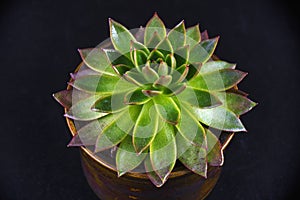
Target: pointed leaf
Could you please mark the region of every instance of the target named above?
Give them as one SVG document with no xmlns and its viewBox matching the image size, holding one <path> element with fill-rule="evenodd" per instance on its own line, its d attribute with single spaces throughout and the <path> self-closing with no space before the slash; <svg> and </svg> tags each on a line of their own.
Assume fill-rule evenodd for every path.
<svg viewBox="0 0 300 200">
<path fill-rule="evenodd" d="M 225 69 L 234 69 L 236 65 L 231 63 L 228 63 L 224 61 L 209 61 L 211 62 L 207 62 L 201 67 L 200 72 L 202 74 L 208 73 L 211 72 L 220 70 Z"/>
<path fill-rule="evenodd" d="M 224 107 L 225 107 L 239 116 L 249 111 L 258 104 L 245 97 L 241 95 L 233 93 L 217 92 L 216 94 L 218 97 L 222 102 Z"/>
<path fill-rule="evenodd" d="M 173 71 L 173 80 L 175 83 L 179 83 L 184 81 L 185 80 L 187 75 L 189 71 L 189 67 L 188 64 L 183 64 L 181 67 L 177 68 L 177 71 L 176 69 L 174 73 Z"/>
<path fill-rule="evenodd" d="M 153 98 L 156 109 L 160 116 L 169 123 L 176 125 L 178 122 L 180 118 L 180 111 L 177 105 L 171 97 L 163 96 L 159 95 L 154 97 Z"/>
<path fill-rule="evenodd" d="M 131 51 L 132 60 L 135 66 L 138 70 L 139 72 L 140 70 L 141 65 L 144 65 L 146 63 L 147 59 L 147 55 L 144 51 L 140 50 L 137 50 L 135 49 Z"/>
<path fill-rule="evenodd" d="M 153 49 L 155 50 L 152 50 L 147 59 L 148 60 L 152 61 L 156 61 L 160 59 L 163 59 L 164 57 L 163 52 L 162 54 L 159 50 Z"/>
<path fill-rule="evenodd" d="M 202 63 L 194 63 L 189 65 L 189 69 L 188 73 L 186 77 L 187 80 L 189 80 L 197 76 L 199 73 L 202 67 Z"/>
<path fill-rule="evenodd" d="M 152 97 L 162 94 L 162 91 L 158 90 L 142 90 L 143 94 L 149 97 Z"/>
<path fill-rule="evenodd" d="M 170 68 L 170 74 L 172 74 L 174 69 L 176 68 L 176 60 L 173 54 L 168 54 L 166 57 L 165 61 Z"/>
<path fill-rule="evenodd" d="M 100 135 L 98 136 L 95 149 L 95 153 L 101 151 L 102 151 L 117 145 L 118 144 L 127 136 L 129 132 L 132 128 L 140 111 L 140 107 L 136 106 L 132 106 L 127 109 L 117 114 L 111 114 L 112 120 L 103 129 Z"/>
<path fill-rule="evenodd" d="M 199 121 L 206 125 L 220 130 L 237 132 L 242 131 L 246 131 L 246 130 L 239 118 L 232 112 L 228 110 L 222 106 L 206 109 L 202 109 L 193 107 L 193 112 Z"/>
<path fill-rule="evenodd" d="M 95 48 L 91 48 L 89 49 L 80 49 L 78 50 L 82 59 L 87 66 L 92 69 L 98 72 L 114 76 L 116 75 L 113 70 L 111 66 L 111 64 L 108 59 L 105 52 L 104 53 L 103 49 Z"/>
<path fill-rule="evenodd" d="M 183 137 L 179 135 L 178 135 L 176 139 L 177 147 L 180 148 L 178 151 L 181 151 L 179 155 L 179 159 L 182 164 L 193 172 L 206 178 L 207 176 L 207 168 L 206 153 L 205 144 L 203 148 L 198 146 L 192 145 Z"/>
<path fill-rule="evenodd" d="M 166 29 L 164 24 L 162 20 L 158 17 L 157 13 L 154 14 L 154 15 L 147 24 L 145 30 L 144 40 L 144 44 L 145 44 L 149 47 L 147 44 L 149 44 L 149 42 L 155 32 L 157 32 L 157 34 L 159 37 L 160 38 L 165 38 L 166 36 Z"/>
<path fill-rule="evenodd" d="M 168 39 L 169 39 L 173 49 L 175 50 L 181 47 L 185 44 L 186 36 L 186 32 L 185 28 L 184 21 L 181 21 L 178 25 L 173 28 L 168 34 Z"/>
<path fill-rule="evenodd" d="M 220 91 L 229 89 L 238 84 L 247 74 L 247 73 L 241 71 L 230 69 L 224 69 L 222 70 L 216 71 L 204 74 L 200 74 L 194 78 L 189 81 L 188 84 L 189 86 L 200 89 L 210 91 Z"/>
<path fill-rule="evenodd" d="M 105 113 L 95 112 L 91 110 L 92 105 L 100 98 L 103 97 L 100 95 L 96 95 L 94 96 L 90 96 L 89 98 L 81 100 L 74 104 L 72 106 L 64 116 L 75 120 L 86 121 L 97 119 L 107 115 L 107 113 Z"/>
<path fill-rule="evenodd" d="M 138 42 L 143 43 L 144 42 L 144 38 L 145 28 L 141 26 L 140 27 L 136 33 L 135 32 L 135 37 Z"/>
<path fill-rule="evenodd" d="M 154 85 L 155 88 L 157 85 L 168 86 L 172 81 L 172 76 L 168 75 L 164 76 L 161 76 L 155 81 L 153 85 Z"/>
<path fill-rule="evenodd" d="M 57 102 L 61 104 L 64 108 L 70 108 L 72 105 L 72 90 L 64 90 L 53 94 L 53 96 Z"/>
<path fill-rule="evenodd" d="M 129 58 L 121 54 L 117 51 L 113 49 L 103 49 L 103 50 L 105 53 L 110 63 L 115 66 L 120 64 L 124 64 L 125 65 L 132 68 L 134 67 L 134 65 Z"/>
<path fill-rule="evenodd" d="M 155 138 L 151 144 L 150 145 L 150 158 L 152 165 L 153 168 L 162 181 L 162 183 L 164 183 L 173 169 L 175 165 L 177 157 L 176 147 L 176 143 L 174 134 L 174 130 L 173 126 L 165 122 L 161 129 L 156 135 Z"/>
<path fill-rule="evenodd" d="M 142 68 L 142 72 L 145 78 L 148 82 L 148 83 L 152 83 L 156 81 L 159 77 L 156 71 L 151 68 L 149 63 L 147 64 L 146 65 L 146 66 Z"/>
<path fill-rule="evenodd" d="M 157 187 L 161 187 L 164 183 L 160 178 L 155 172 L 152 166 L 152 164 L 150 160 L 150 158 L 151 157 L 147 156 L 144 162 L 144 166 L 146 170 L 147 175 L 151 182 Z"/>
<path fill-rule="evenodd" d="M 123 64 L 119 64 L 119 65 L 112 66 L 113 69 L 117 75 L 122 76 L 128 71 L 131 69 L 129 66 Z"/>
<path fill-rule="evenodd" d="M 123 76 L 126 81 L 127 79 L 127 81 L 132 83 L 138 86 L 143 86 L 143 84 L 145 84 L 147 82 L 143 76 L 135 70 L 130 70 L 132 71 L 127 71 Z"/>
<path fill-rule="evenodd" d="M 219 37 L 208 40 L 206 40 L 196 45 L 191 49 L 189 58 L 189 62 L 192 63 L 204 63 L 209 60 L 210 57 L 212 56 L 217 44 Z"/>
<path fill-rule="evenodd" d="M 150 52 L 148 48 L 143 44 L 139 42 L 135 41 L 131 41 L 131 48 L 135 48 L 137 50 L 142 50 L 145 54 L 146 52 L 147 56 L 151 53 Z"/>
<path fill-rule="evenodd" d="M 194 107 L 199 108 L 209 108 L 216 107 L 222 104 L 221 102 L 216 95 L 210 93 L 206 91 L 201 90 L 189 87 L 187 87 L 183 92 L 176 96 L 181 101 L 185 102 Z"/>
<path fill-rule="evenodd" d="M 162 39 L 160 38 L 157 32 L 158 31 L 155 31 L 152 36 L 148 42 L 149 43 L 145 43 L 147 47 L 151 50 L 153 50 Z"/>
<path fill-rule="evenodd" d="M 150 98 L 143 93 L 141 89 L 136 89 L 138 90 L 128 92 L 125 96 L 124 98 L 124 102 L 125 104 L 134 105 L 139 105 L 144 104 L 150 100 Z"/>
<path fill-rule="evenodd" d="M 207 150 L 207 160 L 210 166 L 222 166 L 224 161 L 223 151 L 222 150 L 222 146 L 218 138 L 208 129 L 206 129 Z"/>
<path fill-rule="evenodd" d="M 111 19 L 109 19 L 110 31 L 110 37 L 113 44 L 114 48 L 123 54 L 125 54 L 129 52 L 130 50 L 130 41 L 136 41 L 134 37 L 129 31 L 129 30 L 119 23 Z"/>
<path fill-rule="evenodd" d="M 217 45 L 219 38 L 220 37 L 214 37 L 216 38 L 209 39 L 201 42 L 200 45 L 210 54 L 208 55 L 212 55 Z"/>
<path fill-rule="evenodd" d="M 96 101 L 94 105 L 91 108 L 93 111 L 105 113 L 113 113 L 118 112 L 123 109 L 127 106 L 124 102 L 124 99 L 125 93 L 114 93 L 114 94 L 107 96 L 103 97 Z"/>
<path fill-rule="evenodd" d="M 160 76 L 164 76 L 168 75 L 168 70 L 169 72 L 168 68 L 169 68 L 167 64 L 168 63 L 162 62 L 159 64 L 158 71 L 158 75 Z"/>
<path fill-rule="evenodd" d="M 176 60 L 177 66 L 178 67 L 182 66 L 183 64 L 187 64 L 189 59 L 189 50 L 190 46 L 188 45 L 186 45 L 178 49 L 174 52 L 174 56 Z"/>
<path fill-rule="evenodd" d="M 181 135 L 191 144 L 201 147 L 201 146 L 205 147 L 204 143 L 205 137 L 205 130 L 203 127 L 190 111 L 186 108 L 190 108 L 188 107 L 184 107 L 184 105 L 181 113 L 181 117 L 182 116 L 177 126 L 176 127 Z"/>
<path fill-rule="evenodd" d="M 114 91 L 116 85 L 119 80 L 119 77 L 106 75 L 107 74 L 103 74 L 99 76 L 97 75 L 90 75 L 81 77 L 73 82 L 69 83 L 71 85 L 75 88 L 86 92 L 95 93 L 101 93 L 103 94 L 110 93 L 113 91 Z"/>
<path fill-rule="evenodd" d="M 201 32 L 201 39 L 202 41 L 210 39 L 209 38 L 209 36 L 207 30 L 203 30 L 205 31 Z"/>
<path fill-rule="evenodd" d="M 147 155 L 147 152 L 143 153 L 139 154 L 141 155 L 136 154 L 135 150 L 132 144 L 132 137 L 130 136 L 128 136 L 121 142 L 116 154 L 116 164 L 118 172 L 118 176 L 120 177 L 121 176 L 127 172 L 132 170 L 134 169 L 141 164 Z"/>
<path fill-rule="evenodd" d="M 192 47 L 194 46 L 201 41 L 201 37 L 200 33 L 199 24 L 196 25 L 187 29 L 186 32 L 186 44 L 191 46 Z"/>
<path fill-rule="evenodd" d="M 166 57 L 167 54 L 173 53 L 173 49 L 171 44 L 168 38 L 165 38 L 161 41 L 160 41 L 155 48 L 156 49 L 163 53 Z"/>
<path fill-rule="evenodd" d="M 136 153 L 140 153 L 146 149 L 150 144 L 153 140 L 156 134 L 157 134 L 158 124 L 158 120 L 159 118 L 152 101 L 150 101 L 145 104 L 144 104 L 140 114 L 137 120 L 133 130 L 133 143 Z"/>
</svg>

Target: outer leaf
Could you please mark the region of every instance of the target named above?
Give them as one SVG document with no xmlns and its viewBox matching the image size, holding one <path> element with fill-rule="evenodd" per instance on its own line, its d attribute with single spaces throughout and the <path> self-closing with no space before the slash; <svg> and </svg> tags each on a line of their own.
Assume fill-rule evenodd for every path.
<svg viewBox="0 0 300 200">
<path fill-rule="evenodd" d="M 127 172 L 132 170 L 138 166 L 140 165 L 147 155 L 147 152 L 137 155 L 134 148 L 132 144 L 132 137 L 130 136 L 128 136 L 121 142 L 116 154 L 116 164 L 118 172 L 118 176 L 120 177 L 121 176 Z"/>
<path fill-rule="evenodd" d="M 236 114 L 237 115 L 241 115 L 249 111 L 258 104 L 245 97 L 241 95 L 233 93 L 218 92 L 216 94 L 222 102 L 224 107 L 225 107 Z"/>
<path fill-rule="evenodd" d="M 100 98 L 103 97 L 100 95 L 96 95 L 94 96 L 90 96 L 89 98 L 81 100 L 74 104 L 72 106 L 64 116 L 75 120 L 86 121 L 97 119 L 107 115 L 107 113 L 105 113 L 95 112 L 91 110 L 92 105 Z"/>
<path fill-rule="evenodd" d="M 247 73 L 236 70 L 230 69 L 224 69 L 222 70 L 216 71 L 204 74 L 200 74 L 194 78 L 189 81 L 188 84 L 189 86 L 200 89 L 210 91 L 220 91 L 229 89 L 238 84 L 247 74 Z"/>
<path fill-rule="evenodd" d="M 178 122 L 180 118 L 180 110 L 177 105 L 171 97 L 169 97 L 160 95 L 153 97 L 153 98 L 156 109 L 160 116 L 169 123 L 176 125 Z"/>
<path fill-rule="evenodd" d="M 160 178 L 155 172 L 152 166 L 152 164 L 150 160 L 150 158 L 151 157 L 147 156 L 144 162 L 144 166 L 146 170 L 147 174 L 148 177 L 153 184 L 157 187 L 161 187 L 164 183 Z"/>
<path fill-rule="evenodd" d="M 207 159 L 208 163 L 212 166 L 222 166 L 224 161 L 224 157 L 222 149 L 222 146 L 218 138 L 208 129 L 206 129 L 207 148 Z"/>
<path fill-rule="evenodd" d="M 90 75 L 81 77 L 77 79 L 73 82 L 69 83 L 71 85 L 75 88 L 86 92 L 94 93 L 98 93 L 105 94 L 113 92 L 118 81 L 119 81 L 119 77 L 106 75 L 107 74 L 103 74 L 99 76 L 97 75 Z"/>
<path fill-rule="evenodd" d="M 121 54 L 117 51 L 113 49 L 103 49 L 103 50 L 108 58 L 110 63 L 115 66 L 121 64 L 125 65 L 132 68 L 134 67 L 134 65 L 129 58 Z"/>
<path fill-rule="evenodd" d="M 110 123 L 106 125 L 102 132 L 97 139 L 96 145 L 95 152 L 99 152 L 117 145 L 118 144 L 126 137 L 128 133 L 132 128 L 133 127 L 139 112 L 140 112 L 140 108 L 138 106 L 134 106 L 116 115 L 112 115 L 113 118 L 110 122 Z"/>
<path fill-rule="evenodd" d="M 190 64 L 189 67 L 189 71 L 186 77 L 187 80 L 189 80 L 197 76 L 199 73 L 202 66 L 202 63 L 192 63 L 194 64 Z"/>
<path fill-rule="evenodd" d="M 154 108 L 153 103 L 154 102 L 150 101 L 143 105 L 143 107 L 141 113 L 140 113 L 135 126 L 133 130 L 133 143 L 136 153 L 140 153 L 146 149 L 150 144 L 153 140 L 157 132 L 158 126 L 158 115 Z"/>
<path fill-rule="evenodd" d="M 112 69 L 111 64 L 108 59 L 105 52 L 104 53 L 103 49 L 95 48 L 92 48 L 88 49 L 80 49 L 78 50 L 80 54 L 82 59 L 87 66 L 92 69 L 98 72 L 110 75 L 115 76 L 114 70 Z"/>
<path fill-rule="evenodd" d="M 209 38 L 209 36 L 207 30 L 205 30 L 201 32 L 201 39 L 202 41 L 210 39 Z"/>
<path fill-rule="evenodd" d="M 193 88 L 187 87 L 183 92 L 176 96 L 181 101 L 185 102 L 194 107 L 199 108 L 212 108 L 218 106 L 222 104 L 218 97 L 206 91 Z"/>
<path fill-rule="evenodd" d="M 184 21 L 181 21 L 178 25 L 173 28 L 168 34 L 168 39 L 169 39 L 173 49 L 177 49 L 185 44 L 186 36 L 186 32 L 185 28 Z"/>
<path fill-rule="evenodd" d="M 181 114 L 182 116 L 180 121 L 177 126 L 176 126 L 181 135 L 192 145 L 192 144 L 197 146 L 200 147 L 202 146 L 205 147 L 204 143 L 205 139 L 205 130 L 203 127 L 195 117 L 190 112 L 184 105 Z"/>
<path fill-rule="evenodd" d="M 145 51 L 143 52 L 146 53 L 148 56 L 150 53 L 150 52 L 148 48 L 143 44 L 139 42 L 135 41 L 131 41 L 131 48 L 134 49 Z"/>
<path fill-rule="evenodd" d="M 178 49 L 174 52 L 174 56 L 176 59 L 177 67 L 179 67 L 183 65 L 183 64 L 187 64 L 189 59 L 189 50 L 190 46 L 188 45 L 186 45 Z"/>
<path fill-rule="evenodd" d="M 147 96 L 143 94 L 142 89 L 136 89 L 138 90 L 128 92 L 125 96 L 124 98 L 124 102 L 125 104 L 134 105 L 139 105 L 144 104 L 150 100 L 151 99 Z"/>
<path fill-rule="evenodd" d="M 167 179 L 173 168 L 174 168 L 177 157 L 176 147 L 176 143 L 175 139 L 173 126 L 169 124 L 165 123 L 164 124 L 164 125 L 160 131 L 156 134 L 155 138 L 151 144 L 150 147 L 150 158 L 152 165 L 153 168 L 162 181 L 163 184 Z"/>
<path fill-rule="evenodd" d="M 160 38 L 156 30 L 153 35 L 148 42 L 149 43 L 145 43 L 147 47 L 151 50 L 153 50 L 162 39 Z"/>
<path fill-rule="evenodd" d="M 183 165 L 184 165 L 189 169 L 195 173 L 200 175 L 206 178 L 207 174 L 207 169 L 206 152 L 205 145 L 202 147 L 192 145 L 184 138 L 180 136 L 177 136 L 177 148 L 180 144 L 179 150 L 177 151 L 184 151 L 180 154 L 179 155 L 179 159 Z"/>
<path fill-rule="evenodd" d="M 53 96 L 57 102 L 58 102 L 65 108 L 70 108 L 72 105 L 72 90 L 62 90 L 64 91 L 60 91 L 54 94 L 53 95 Z"/>
<path fill-rule="evenodd" d="M 175 83 L 179 83 L 185 80 L 187 75 L 188 75 L 189 69 L 190 69 L 188 64 L 183 64 L 183 65 L 173 72 L 173 80 Z"/>
<path fill-rule="evenodd" d="M 186 44 L 191 46 L 192 47 L 199 43 L 201 40 L 201 36 L 199 28 L 199 24 L 196 25 L 187 29 L 186 32 Z"/>
<path fill-rule="evenodd" d="M 162 20 L 158 17 L 157 13 L 154 14 L 154 15 L 147 24 L 145 30 L 144 40 L 144 44 L 149 44 L 149 42 L 155 32 L 157 32 L 157 34 L 159 37 L 160 38 L 165 38 L 166 36 L 166 31 L 165 26 Z"/>
<path fill-rule="evenodd" d="M 225 69 L 234 69 L 236 65 L 231 63 L 228 63 L 224 61 L 209 61 L 211 62 L 207 62 L 201 67 L 200 72 L 202 74 L 208 73 L 211 72 L 220 70 Z"/>
<path fill-rule="evenodd" d="M 91 108 L 93 111 L 105 113 L 113 113 L 118 112 L 123 109 L 127 106 L 124 102 L 124 99 L 125 93 L 115 93 L 111 95 L 103 97 L 96 101 L 94 105 Z"/>
<path fill-rule="evenodd" d="M 114 48 L 124 54 L 128 53 L 130 50 L 130 41 L 136 41 L 134 36 L 129 32 L 129 30 L 119 23 L 111 19 L 109 19 L 110 31 L 110 37 L 113 44 Z"/>
<path fill-rule="evenodd" d="M 193 108 L 193 111 L 198 120 L 206 125 L 220 130 L 237 132 L 242 131 L 246 131 L 246 130 L 239 118 L 232 112 L 221 106 L 213 108 L 207 109 Z"/>
<path fill-rule="evenodd" d="M 219 37 L 208 40 L 206 40 L 196 45 L 191 49 L 190 53 L 189 62 L 192 63 L 204 63 L 209 60 L 209 59 L 212 55 L 216 47 Z"/>
</svg>

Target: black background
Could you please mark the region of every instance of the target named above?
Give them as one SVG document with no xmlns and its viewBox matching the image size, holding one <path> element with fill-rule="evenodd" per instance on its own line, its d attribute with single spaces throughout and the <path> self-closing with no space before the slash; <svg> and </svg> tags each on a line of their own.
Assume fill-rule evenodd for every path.
<svg viewBox="0 0 300 200">
<path fill-rule="evenodd" d="M 31 0 L 27 1 L 7 1 L 1 5 L 0 33 L 1 63 L 0 79 L 1 83 L 1 115 L 1 141 L 0 199 L 8 200 L 67 199 L 97 199 L 87 184 L 81 170 L 78 149 L 65 147 L 71 137 L 63 117 L 63 109 L 51 98 L 51 93 L 64 89 L 70 73 L 80 61 L 76 48 L 93 47 L 108 37 L 108 16 L 132 29 L 144 24 L 156 10 L 167 26 L 171 28 L 184 18 L 188 27 L 199 22 L 202 30 L 208 29 L 211 36 L 221 36 L 216 54 L 223 59 L 238 64 L 238 69 L 249 72 L 248 76 L 240 85 L 241 89 L 250 93 L 250 98 L 260 103 L 253 111 L 241 117 L 249 133 L 238 133 L 225 153 L 225 162 L 220 180 L 208 199 L 287 199 L 297 192 L 296 188 L 300 165 L 299 145 L 300 133 L 297 127 L 299 104 L 298 94 L 299 90 L 299 26 L 298 15 L 295 5 L 286 2 L 257 0 L 247 1 L 238 0 L 218 1 L 192 1 L 188 0 L 158 1 L 123 1 L 109 0 L 105 1 L 95 0 L 84 1 L 60 0 Z"/>
</svg>

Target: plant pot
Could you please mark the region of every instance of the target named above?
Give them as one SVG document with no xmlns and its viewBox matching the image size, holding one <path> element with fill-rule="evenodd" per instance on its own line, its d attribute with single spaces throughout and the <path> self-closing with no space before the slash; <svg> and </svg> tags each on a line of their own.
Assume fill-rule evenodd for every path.
<svg viewBox="0 0 300 200">
<path fill-rule="evenodd" d="M 198 200 L 203 199 L 211 192 L 220 176 L 221 171 L 221 167 L 216 167 L 208 166 L 207 177 L 206 179 L 192 172 L 186 168 L 180 165 L 176 165 L 175 169 L 171 173 L 166 183 L 160 188 L 155 187 L 148 178 L 147 173 L 135 173 L 137 172 L 127 173 L 121 177 L 118 177 L 116 170 L 98 157 L 93 154 L 90 150 L 84 147 L 80 147 L 81 161 L 84 173 L 89 185 L 98 197 L 103 200 L 117 200 L 140 199 L 147 200 L 160 199 L 181 200 L 179 199 L 192 200 Z M 232 138 L 234 134 L 222 133 L 220 139 L 224 150 Z M 76 129 L 73 120 L 66 118 L 68 126 L 72 134 L 75 135 Z M 77 72 L 82 65 L 81 63 L 74 72 Z M 68 86 L 68 91 L 72 87 Z"/>
</svg>

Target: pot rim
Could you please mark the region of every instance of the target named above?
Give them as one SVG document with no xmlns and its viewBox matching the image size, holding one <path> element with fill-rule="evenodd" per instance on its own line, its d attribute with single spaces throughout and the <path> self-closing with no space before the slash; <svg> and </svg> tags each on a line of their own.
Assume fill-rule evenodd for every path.
<svg viewBox="0 0 300 200">
<path fill-rule="evenodd" d="M 99 157 L 93 154 L 90 150 L 83 146 L 80 146 L 81 150 L 82 150 L 94 160 L 98 163 L 107 168 L 117 173 L 116 169 L 112 167 Z M 172 171 L 169 176 L 169 178 L 174 178 L 187 174 L 192 174 L 193 172 L 187 168 L 181 167 L 176 171 Z M 145 179 L 149 179 L 147 175 L 147 173 L 131 172 L 128 172 L 122 176 L 127 176 Z M 72 119 L 66 117 L 66 121 L 69 129 L 73 137 L 76 133 L 77 133 L 76 128 Z M 224 151 L 229 144 L 232 139 L 234 135 L 234 133 L 230 133 L 223 144 L 222 145 L 222 149 L 223 153 Z M 78 72 L 81 67 L 82 67 L 84 63 L 82 61 L 76 68 L 74 72 Z M 68 84 L 67 89 L 67 90 L 71 90 L 73 86 L 69 85 Z M 66 113 L 68 109 L 64 107 L 64 112 Z M 70 82 L 74 79 L 70 78 Z"/>
</svg>

